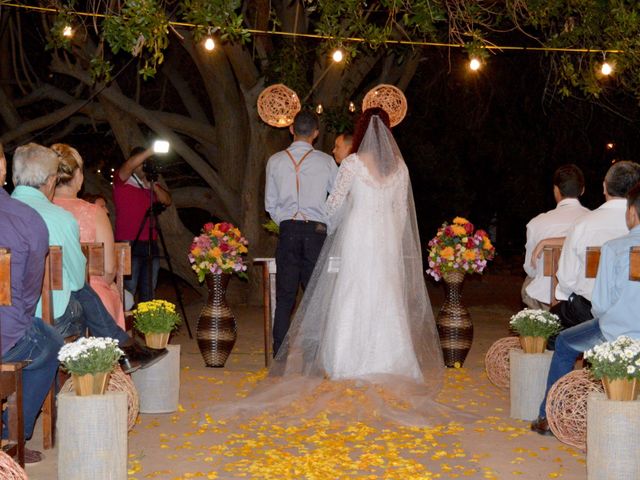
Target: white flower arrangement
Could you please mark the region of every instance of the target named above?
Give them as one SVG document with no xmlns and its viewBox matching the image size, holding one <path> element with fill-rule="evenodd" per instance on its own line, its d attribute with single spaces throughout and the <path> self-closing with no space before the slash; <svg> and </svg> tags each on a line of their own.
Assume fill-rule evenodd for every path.
<svg viewBox="0 0 640 480">
<path fill-rule="evenodd" d="M 58 359 L 62 365 L 69 373 L 77 375 L 93 374 L 103 372 L 110 372 L 124 353 L 118 346 L 119 344 L 117 340 L 106 337 L 82 337 L 74 342 L 66 344 L 61 348 L 58 354 Z"/>
<path fill-rule="evenodd" d="M 547 339 L 560 331 L 561 327 L 558 316 L 547 311 L 543 310 L 528 309 L 524 309 L 511 317 L 510 322 L 510 327 L 523 337 L 542 337 Z"/>
<path fill-rule="evenodd" d="M 605 342 L 592 348 L 584 353 L 584 359 L 590 363 L 590 369 L 593 375 L 597 380 L 606 377 L 612 380 L 619 379 L 640 379 L 640 341 L 631 338 L 627 336 L 620 336 L 615 341 L 609 342 Z"/>
</svg>

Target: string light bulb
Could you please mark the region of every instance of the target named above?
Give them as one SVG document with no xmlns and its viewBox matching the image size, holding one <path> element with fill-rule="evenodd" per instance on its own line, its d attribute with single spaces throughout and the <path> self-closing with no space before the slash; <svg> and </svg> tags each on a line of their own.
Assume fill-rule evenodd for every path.
<svg viewBox="0 0 640 480">
<path fill-rule="evenodd" d="M 611 142 L 606 144 L 606 148 L 609 150 L 612 150 L 615 146 L 615 144 Z"/>
<path fill-rule="evenodd" d="M 65 37 L 72 37 L 73 35 L 73 30 L 71 26 L 67 25 L 63 28 L 63 30 L 62 35 Z"/>
<path fill-rule="evenodd" d="M 356 108 L 355 104 L 352 100 L 351 102 L 350 100 L 348 109 L 351 113 L 355 112 Z"/>
<path fill-rule="evenodd" d="M 204 42 L 204 47 L 207 51 L 211 51 L 214 50 L 215 46 L 215 42 L 211 36 L 208 36 Z"/>
<path fill-rule="evenodd" d="M 613 67 L 609 63 L 605 61 L 602 65 L 601 68 L 601 73 L 604 75 L 609 75 L 612 73 L 613 69 Z"/>
<path fill-rule="evenodd" d="M 318 104 L 315 111 L 319 115 L 323 113 L 323 108 L 322 104 Z"/>
<path fill-rule="evenodd" d="M 344 59 L 344 55 L 341 49 L 337 49 L 333 52 L 332 57 L 333 61 L 337 63 L 340 63 Z"/>
<path fill-rule="evenodd" d="M 472 71 L 476 71 L 480 69 L 481 65 L 481 63 L 478 59 L 474 57 L 473 59 L 472 57 L 469 63 L 469 67 Z"/>
</svg>

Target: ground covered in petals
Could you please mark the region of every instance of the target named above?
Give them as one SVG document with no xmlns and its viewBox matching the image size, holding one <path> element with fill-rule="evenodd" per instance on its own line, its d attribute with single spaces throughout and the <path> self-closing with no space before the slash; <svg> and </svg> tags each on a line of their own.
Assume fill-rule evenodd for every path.
<svg viewBox="0 0 640 480">
<path fill-rule="evenodd" d="M 526 422 L 509 418 L 509 392 L 493 387 L 484 373 L 483 355 L 494 340 L 506 335 L 509 316 L 519 309 L 514 293 L 519 290 L 519 278 L 495 276 L 464 286 L 469 292 L 465 302 L 471 313 L 475 327 L 474 345 L 463 368 L 447 370 L 445 385 L 437 400 L 456 410 L 473 415 L 469 422 L 446 422 L 426 428 L 406 427 L 381 421 L 371 422 L 351 414 L 350 406 L 360 402 L 358 389 L 348 390 L 339 404 L 332 405 L 331 411 L 319 411 L 295 421 L 284 421 L 269 413 L 233 421 L 217 418 L 215 405 L 244 398 L 266 375 L 262 345 L 262 314 L 260 308 L 234 306 L 239 325 L 239 340 L 224 370 L 205 368 L 195 341 L 189 339 L 184 328 L 174 341 L 182 345 L 180 406 L 175 413 L 162 415 L 141 415 L 129 438 L 129 480 L 162 479 L 399 479 L 544 479 L 549 478 L 586 479 L 585 454 L 550 437 L 542 437 L 530 431 Z M 51 472 L 55 470 L 55 451 L 47 453 L 46 461 L 27 470 L 31 479 L 52 479 Z M 439 289 L 430 287 L 435 308 L 442 300 Z M 190 307 L 192 328 L 197 318 L 198 304 Z"/>
</svg>

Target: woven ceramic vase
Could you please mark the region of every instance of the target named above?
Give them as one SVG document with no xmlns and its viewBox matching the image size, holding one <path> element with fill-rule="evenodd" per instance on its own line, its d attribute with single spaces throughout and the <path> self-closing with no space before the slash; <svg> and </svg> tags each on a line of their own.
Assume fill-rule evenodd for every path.
<svg viewBox="0 0 640 480">
<path fill-rule="evenodd" d="M 462 366 L 471 347 L 473 338 L 473 325 L 469 314 L 462 302 L 462 286 L 465 274 L 461 272 L 445 272 L 443 276 L 445 287 L 445 300 L 438 314 L 436 321 L 445 365 L 449 367 L 458 367 Z"/>
<path fill-rule="evenodd" d="M 208 297 L 199 317 L 196 335 L 200 351 L 207 367 L 224 367 L 226 361 L 234 346 L 237 336 L 237 327 L 234 315 L 226 301 L 226 291 L 231 275 L 227 274 L 207 274 L 205 278 L 208 289 Z"/>
</svg>

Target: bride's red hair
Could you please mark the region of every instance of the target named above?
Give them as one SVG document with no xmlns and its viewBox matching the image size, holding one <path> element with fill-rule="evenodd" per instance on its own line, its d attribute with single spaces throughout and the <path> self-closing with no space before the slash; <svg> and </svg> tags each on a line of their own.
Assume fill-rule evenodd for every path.
<svg viewBox="0 0 640 480">
<path fill-rule="evenodd" d="M 351 150 L 350 153 L 356 153 L 358 150 L 366 132 L 372 117 L 376 115 L 381 119 L 386 126 L 390 129 L 390 121 L 387 112 L 377 106 L 372 108 L 369 108 L 362 112 L 356 125 L 353 137 Z"/>
</svg>

